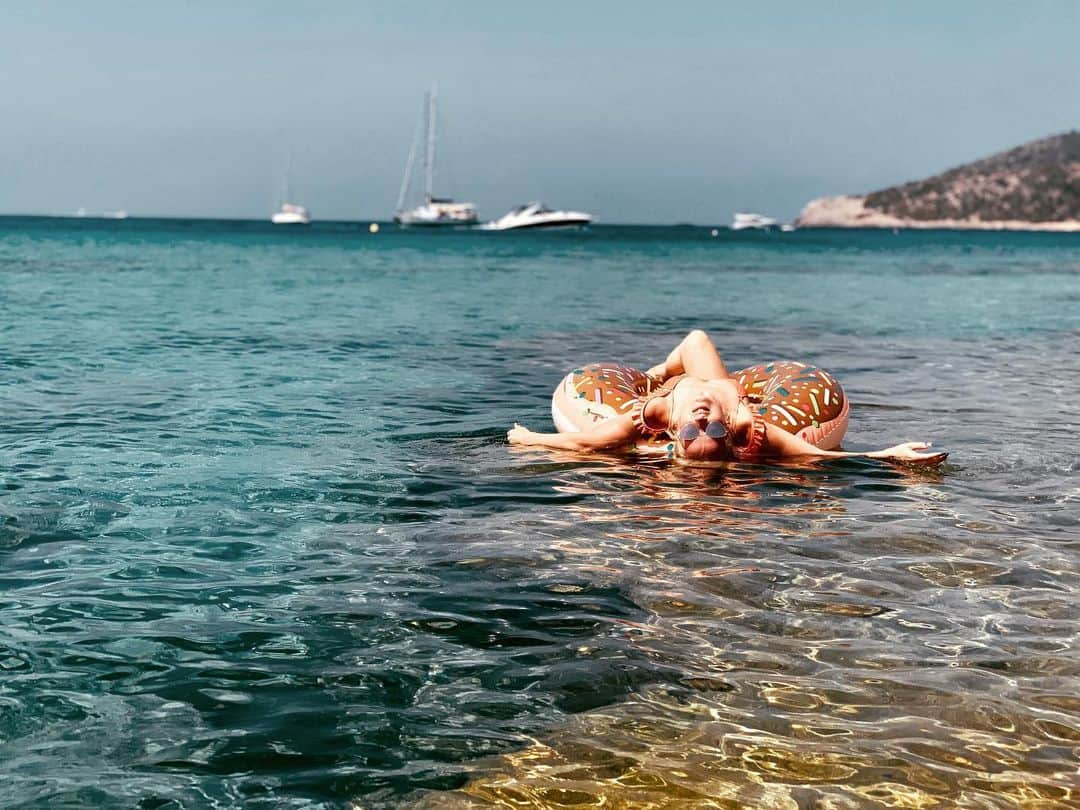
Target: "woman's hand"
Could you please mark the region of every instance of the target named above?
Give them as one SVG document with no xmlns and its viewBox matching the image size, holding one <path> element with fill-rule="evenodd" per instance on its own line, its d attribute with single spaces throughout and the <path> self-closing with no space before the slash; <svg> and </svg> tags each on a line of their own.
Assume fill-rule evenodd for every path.
<svg viewBox="0 0 1080 810">
<path fill-rule="evenodd" d="M 932 444 L 921 442 L 907 442 L 868 455 L 879 459 L 923 466 L 930 466 L 942 463 L 948 456 L 948 452 L 928 452 Z"/>
<path fill-rule="evenodd" d="M 662 382 L 667 379 L 666 364 L 666 360 L 650 368 L 646 372 L 647 375 Z"/>
<path fill-rule="evenodd" d="M 525 445 L 530 443 L 529 439 L 531 432 L 526 428 L 515 422 L 514 427 L 507 432 L 507 440 L 512 445 Z"/>
</svg>

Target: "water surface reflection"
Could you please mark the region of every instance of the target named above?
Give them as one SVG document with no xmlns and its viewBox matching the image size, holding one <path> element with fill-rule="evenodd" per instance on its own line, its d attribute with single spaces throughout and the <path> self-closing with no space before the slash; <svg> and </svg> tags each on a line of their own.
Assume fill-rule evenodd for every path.
<svg viewBox="0 0 1080 810">
<path fill-rule="evenodd" d="M 520 751 L 476 764 L 461 791 L 421 796 L 417 806 L 838 807 L 1062 806 L 1076 800 L 1075 750 L 1080 738 L 1074 719 L 1080 701 L 1055 684 L 1059 676 L 1075 677 L 1075 609 L 1059 602 L 1048 616 L 1045 597 L 1058 590 L 1008 537 L 958 526 L 941 472 L 913 471 L 857 462 L 781 467 L 695 468 L 594 458 L 574 463 L 557 457 L 546 470 L 555 491 L 576 497 L 546 518 L 561 527 L 559 569 L 597 587 L 614 587 L 641 609 L 638 616 L 611 617 L 598 628 L 604 639 L 578 648 L 578 656 L 619 654 L 645 663 L 646 678 L 610 703 L 573 714 Z"/>
</svg>

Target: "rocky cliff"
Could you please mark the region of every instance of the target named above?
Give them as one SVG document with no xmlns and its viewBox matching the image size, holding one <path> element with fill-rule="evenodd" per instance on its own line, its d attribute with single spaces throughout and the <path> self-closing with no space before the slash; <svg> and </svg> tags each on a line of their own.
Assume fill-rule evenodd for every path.
<svg viewBox="0 0 1080 810">
<path fill-rule="evenodd" d="M 858 196 L 820 198 L 810 202 L 799 217 L 798 224 L 805 227 L 881 227 L 960 228 L 1035 230 L 1080 230 L 1080 132 L 1075 131 L 1041 139 L 925 179 Z"/>
</svg>

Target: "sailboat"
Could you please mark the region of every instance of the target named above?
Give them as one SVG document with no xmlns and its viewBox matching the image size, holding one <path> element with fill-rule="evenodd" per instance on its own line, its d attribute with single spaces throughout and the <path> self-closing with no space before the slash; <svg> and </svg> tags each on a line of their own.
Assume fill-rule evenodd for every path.
<svg viewBox="0 0 1080 810">
<path fill-rule="evenodd" d="M 287 225 L 310 225 L 310 213 L 305 207 L 298 205 L 287 203 L 283 203 L 278 211 L 273 213 L 271 218 L 272 224 Z"/>
<path fill-rule="evenodd" d="M 291 151 L 287 161 L 284 182 L 283 201 L 279 210 L 273 213 L 271 217 L 271 223 L 281 225 L 310 225 L 310 212 L 303 206 L 289 202 L 291 195 Z"/>
<path fill-rule="evenodd" d="M 434 85 L 429 93 L 425 93 L 424 114 L 423 118 L 425 134 L 423 153 L 424 181 L 424 202 L 419 206 L 406 210 L 404 206 L 410 187 L 421 132 L 418 127 L 407 161 L 393 220 L 403 226 L 458 226 L 475 224 L 478 220 L 474 204 L 465 202 L 456 202 L 452 199 L 435 197 L 433 193 L 436 141 L 436 116 L 437 94 Z"/>
</svg>

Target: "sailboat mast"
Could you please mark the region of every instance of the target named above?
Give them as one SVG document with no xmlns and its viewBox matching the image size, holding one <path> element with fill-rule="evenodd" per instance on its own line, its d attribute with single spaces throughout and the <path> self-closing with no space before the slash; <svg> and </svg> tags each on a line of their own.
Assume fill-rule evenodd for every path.
<svg viewBox="0 0 1080 810">
<path fill-rule="evenodd" d="M 435 144 L 436 106 L 437 86 L 433 85 L 431 91 L 426 94 L 427 104 L 427 138 L 425 150 L 425 187 L 426 201 L 430 203 L 433 196 L 433 180 L 435 157 Z"/>
<path fill-rule="evenodd" d="M 408 155 L 405 171 L 400 188 L 397 202 L 396 211 L 402 211 L 410 187 L 415 160 L 422 132 L 421 128 L 422 122 L 418 120 Z"/>
<path fill-rule="evenodd" d="M 290 202 L 291 194 L 291 170 L 292 154 L 290 149 L 286 155 L 286 163 L 284 177 L 284 199 L 282 200 L 282 204 Z"/>
</svg>

